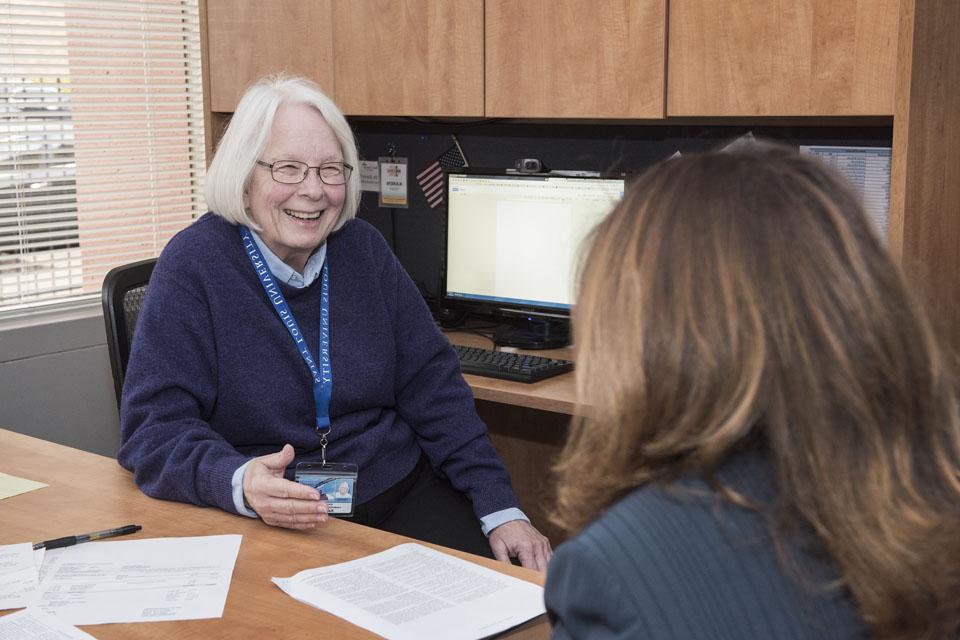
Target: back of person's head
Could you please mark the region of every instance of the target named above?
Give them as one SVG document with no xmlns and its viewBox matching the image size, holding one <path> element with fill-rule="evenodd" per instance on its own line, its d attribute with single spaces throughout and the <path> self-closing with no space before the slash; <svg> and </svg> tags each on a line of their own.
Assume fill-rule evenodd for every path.
<svg viewBox="0 0 960 640">
<path fill-rule="evenodd" d="M 338 229 L 356 214 L 360 198 L 358 154 L 353 133 L 343 114 L 331 99 L 313 82 L 304 78 L 275 75 L 260 79 L 244 93 L 219 143 L 213 159 L 207 171 L 205 190 L 206 203 L 209 209 L 232 223 L 245 225 L 256 229 L 257 225 L 245 210 L 243 196 L 254 168 L 269 140 L 273 122 L 280 104 L 306 104 L 316 109 L 333 131 L 339 143 L 344 162 L 354 167 L 347 184 L 343 208 L 334 230 Z"/>
<path fill-rule="evenodd" d="M 923 316 L 847 184 L 825 167 L 790 150 L 761 143 L 729 153 L 706 153 L 661 163 L 640 177 L 593 235 L 574 315 L 579 403 L 583 406 L 558 466 L 560 485 L 556 520 L 570 531 L 577 530 L 635 487 L 695 472 L 715 481 L 713 472 L 734 454 L 749 449 L 765 452 L 775 469 L 779 500 L 770 518 L 775 533 L 791 526 L 813 531 L 833 557 L 865 620 L 879 637 L 945 637 L 960 627 L 960 432 L 954 380 Z M 601 470 L 586 479 L 583 465 Z M 733 491 L 720 492 L 737 502 Z"/>
</svg>

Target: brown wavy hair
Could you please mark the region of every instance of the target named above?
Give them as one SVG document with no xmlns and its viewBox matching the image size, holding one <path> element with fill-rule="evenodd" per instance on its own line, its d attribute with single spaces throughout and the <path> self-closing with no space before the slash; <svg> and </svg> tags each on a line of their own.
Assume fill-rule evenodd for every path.
<svg viewBox="0 0 960 640">
<path fill-rule="evenodd" d="M 775 468 L 778 499 L 769 520 L 776 541 L 780 524 L 797 523 L 814 534 L 834 560 L 866 623 L 881 638 L 954 638 L 960 628 L 960 422 L 955 377 L 900 272 L 870 228 L 860 204 L 845 182 L 821 164 L 780 147 L 758 145 L 731 153 L 710 153 L 668 161 L 643 174 L 595 232 L 581 274 L 575 324 L 579 413 L 558 464 L 559 490 L 554 521 L 572 533 L 635 488 L 693 472 L 716 484 L 713 473 L 731 454 L 749 446 L 766 451 Z M 719 493 L 736 500 L 734 493 L 719 486 Z M 586 464 L 597 473 L 582 474 Z"/>
</svg>

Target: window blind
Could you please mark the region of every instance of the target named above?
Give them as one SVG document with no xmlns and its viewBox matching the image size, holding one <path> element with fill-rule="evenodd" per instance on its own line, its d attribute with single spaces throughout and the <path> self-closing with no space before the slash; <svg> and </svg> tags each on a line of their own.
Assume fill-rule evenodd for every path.
<svg viewBox="0 0 960 640">
<path fill-rule="evenodd" d="M 115 266 L 158 255 L 170 237 L 204 211 L 202 191 L 205 159 L 198 0 L 0 0 L 0 229 L 0 313 L 97 298 L 105 273 Z"/>
</svg>

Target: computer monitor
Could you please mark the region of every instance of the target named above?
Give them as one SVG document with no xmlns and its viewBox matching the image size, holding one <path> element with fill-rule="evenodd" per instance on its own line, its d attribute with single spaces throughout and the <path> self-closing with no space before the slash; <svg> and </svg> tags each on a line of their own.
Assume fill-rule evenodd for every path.
<svg viewBox="0 0 960 640">
<path fill-rule="evenodd" d="M 574 304 L 575 278 L 585 238 L 623 195 L 625 182 L 623 176 L 571 176 L 514 173 L 493 169 L 457 169 L 446 174 L 446 212 L 444 301 L 448 305 L 511 319 L 515 329 L 498 334 L 497 343 L 525 348 L 550 348 L 569 343 L 569 312 Z"/>
</svg>

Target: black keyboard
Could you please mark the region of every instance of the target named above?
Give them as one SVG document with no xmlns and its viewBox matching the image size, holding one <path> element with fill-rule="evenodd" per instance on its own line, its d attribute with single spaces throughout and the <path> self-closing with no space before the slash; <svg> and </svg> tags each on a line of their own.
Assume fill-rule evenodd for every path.
<svg viewBox="0 0 960 640">
<path fill-rule="evenodd" d="M 573 367 L 572 361 L 471 347 L 454 345 L 460 361 L 462 373 L 530 383 L 571 371 Z"/>
</svg>

